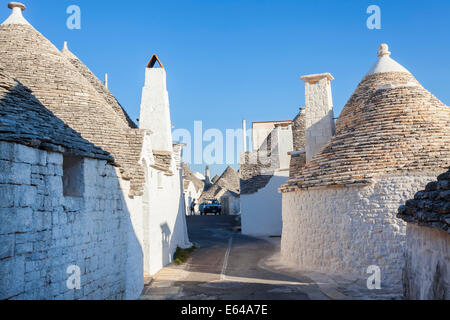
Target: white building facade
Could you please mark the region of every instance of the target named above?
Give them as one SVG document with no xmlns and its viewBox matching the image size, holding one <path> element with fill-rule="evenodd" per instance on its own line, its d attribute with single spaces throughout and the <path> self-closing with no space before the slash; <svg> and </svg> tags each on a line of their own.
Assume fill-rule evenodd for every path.
<svg viewBox="0 0 450 320">
<path fill-rule="evenodd" d="M 336 124 L 336 133 L 320 148 L 306 148 L 307 158 L 306 166 L 297 165 L 294 160 L 291 169 L 291 177 L 281 189 L 283 196 L 283 230 L 281 252 L 282 260 L 307 270 L 345 275 L 356 279 L 367 280 L 367 271 L 370 266 L 379 266 L 381 273 L 382 288 L 401 289 L 406 237 L 406 223 L 396 217 L 398 207 L 426 185 L 441 170 L 450 164 L 450 109 L 420 85 L 410 72 L 390 58 L 387 45 L 382 44 L 379 50 L 379 60 L 362 81 L 344 108 Z M 306 128 L 307 132 L 329 134 L 330 117 L 325 111 L 325 119 L 315 122 L 324 124 L 320 130 Z M 307 139 L 307 142 L 318 143 L 323 141 Z M 316 101 L 328 102 L 319 97 Z"/>
<path fill-rule="evenodd" d="M 143 90 L 141 128 L 137 127 L 107 88 L 65 45 L 61 52 L 26 21 L 22 14 L 26 7 L 19 3 L 10 3 L 13 15 L 0 26 L 0 54 L 3 69 L 22 86 L 32 94 L 24 105 L 38 104 L 41 109 L 36 119 L 47 112 L 67 126 L 49 142 L 50 132 L 43 131 L 50 125 L 44 123 L 33 131 L 34 139 L 24 138 L 19 142 L 10 139 L 22 132 L 18 130 L 0 138 L 0 158 L 10 169 L 1 175 L 0 182 L 1 193 L 0 210 L 4 211 L 1 217 L 0 297 L 4 299 L 135 299 L 140 296 L 144 283 L 144 274 L 152 275 L 171 262 L 176 248 L 190 246 L 187 234 L 182 181 L 181 145 L 172 143 L 170 115 L 164 69 L 146 68 L 146 82 Z M 73 266 L 80 267 L 80 290 L 72 290 L 67 287 L 68 269 Z M 15 106 L 1 105 L 12 115 L 23 112 L 20 104 Z M 64 143 L 68 132 L 75 145 Z M 22 124 L 27 130 L 34 122 Z M 74 155 L 81 159 L 75 161 L 69 157 Z M 58 147 L 47 147 L 54 144 Z"/>
</svg>

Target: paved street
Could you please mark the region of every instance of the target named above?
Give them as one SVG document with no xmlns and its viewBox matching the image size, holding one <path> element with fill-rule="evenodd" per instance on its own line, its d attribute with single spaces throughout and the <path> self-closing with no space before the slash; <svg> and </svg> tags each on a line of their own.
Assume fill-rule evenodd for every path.
<svg viewBox="0 0 450 320">
<path fill-rule="evenodd" d="M 277 244 L 280 239 L 260 239 L 244 236 L 235 231 L 238 225 L 233 216 L 211 216 L 197 217 L 188 217 L 188 225 L 190 240 L 199 247 L 192 255 L 187 264 L 180 266 L 168 266 L 155 275 L 153 282 L 144 291 L 142 299 L 187 299 L 218 300 L 222 299 L 243 300 L 290 300 L 326 299 L 327 297 L 310 278 L 299 276 L 292 276 L 272 270 L 266 264 L 267 259 L 275 254 L 278 249 Z"/>
</svg>

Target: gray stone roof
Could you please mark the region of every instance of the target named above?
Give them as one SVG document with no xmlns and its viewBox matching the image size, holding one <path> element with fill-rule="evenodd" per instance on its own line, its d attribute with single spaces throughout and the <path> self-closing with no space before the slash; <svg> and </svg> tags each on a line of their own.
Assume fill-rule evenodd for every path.
<svg viewBox="0 0 450 320">
<path fill-rule="evenodd" d="M 158 170 L 162 171 L 167 175 L 173 175 L 172 169 L 172 152 L 166 151 L 161 151 L 153 150 L 153 154 L 155 161 L 155 163 L 151 166 L 154 168 Z"/>
<path fill-rule="evenodd" d="M 64 47 L 61 51 L 67 58 L 77 69 L 91 84 L 96 90 L 114 110 L 118 116 L 120 118 L 131 128 L 138 128 L 136 124 L 134 123 L 126 112 L 115 97 L 105 86 L 79 58 L 68 49 L 67 45 L 66 43 Z"/>
<path fill-rule="evenodd" d="M 217 175 L 210 181 L 213 183 L 213 184 L 217 182 L 218 181 L 220 177 Z"/>
<path fill-rule="evenodd" d="M 130 196 L 142 195 L 145 180 L 143 168 L 139 165 L 139 161 L 144 135 L 144 131 L 133 128 L 124 119 L 117 108 L 107 102 L 104 97 L 78 69 L 54 45 L 31 26 L 24 24 L 9 24 L 0 26 L 0 58 L 1 64 L 10 75 L 32 91 L 34 96 L 48 109 L 85 139 L 113 155 L 115 165 L 119 167 L 123 179 L 131 180 Z"/>
<path fill-rule="evenodd" d="M 306 124 L 305 120 L 306 116 L 304 109 L 301 109 L 297 116 L 295 118 L 293 122 L 293 129 L 292 127 L 293 135 L 293 143 L 294 151 L 305 149 L 306 145 Z"/>
<path fill-rule="evenodd" d="M 55 152 L 62 152 L 72 155 L 106 160 L 112 162 L 113 159 L 109 153 L 95 146 L 69 127 L 36 99 L 30 90 L 11 77 L 0 67 L 0 141 L 6 141 Z"/>
<path fill-rule="evenodd" d="M 336 124 L 336 134 L 322 151 L 315 155 L 312 160 L 282 187 L 282 191 L 289 192 L 301 188 L 336 186 L 369 185 L 377 175 L 400 175 L 411 171 L 435 173 L 450 165 L 450 108 L 421 86 L 417 80 L 408 72 L 385 72 L 368 75 L 364 78 L 344 108 Z"/>
<path fill-rule="evenodd" d="M 269 183 L 273 176 L 272 174 L 269 174 L 265 175 L 257 175 L 246 180 L 241 180 L 240 186 L 242 195 L 246 195 L 253 194 L 266 187 Z"/>
<path fill-rule="evenodd" d="M 200 203 L 205 199 L 211 199 L 216 198 L 225 191 L 229 191 L 232 195 L 236 196 L 236 197 L 240 195 L 240 182 L 239 175 L 233 168 L 229 166 L 215 183 L 207 190 L 202 194 L 200 198 Z"/>
<path fill-rule="evenodd" d="M 410 223 L 415 223 L 419 225 L 433 227 L 444 231 L 450 233 L 450 167 L 449 170 L 439 176 L 436 182 L 432 182 L 427 185 L 425 190 L 418 192 L 412 200 L 407 201 L 405 205 L 399 208 L 398 217 Z"/>
<path fill-rule="evenodd" d="M 203 190 L 205 186 L 204 182 L 196 177 L 190 169 L 186 163 L 184 163 L 183 166 L 183 178 L 185 182 L 187 181 L 191 181 L 194 185 L 197 191 Z M 185 189 L 186 189 L 188 185 L 186 184 L 184 185 L 186 186 Z"/>
</svg>

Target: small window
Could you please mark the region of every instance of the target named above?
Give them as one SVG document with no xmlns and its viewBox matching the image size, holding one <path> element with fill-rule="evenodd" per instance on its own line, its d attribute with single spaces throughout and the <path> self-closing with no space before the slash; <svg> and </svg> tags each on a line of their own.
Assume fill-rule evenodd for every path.
<svg viewBox="0 0 450 320">
<path fill-rule="evenodd" d="M 83 159 L 79 157 L 69 156 L 64 155 L 63 160 L 63 192 L 64 196 L 69 197 L 82 197 L 84 192 L 84 182 L 83 163 Z"/>
</svg>

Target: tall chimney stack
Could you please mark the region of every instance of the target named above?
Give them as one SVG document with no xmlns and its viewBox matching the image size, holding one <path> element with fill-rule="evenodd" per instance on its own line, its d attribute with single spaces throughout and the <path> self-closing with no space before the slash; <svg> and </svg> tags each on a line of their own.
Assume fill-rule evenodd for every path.
<svg viewBox="0 0 450 320">
<path fill-rule="evenodd" d="M 247 152 L 247 137 L 246 124 L 246 120 L 243 120 L 243 147 L 244 151 L 243 151 L 244 153 Z"/>
<path fill-rule="evenodd" d="M 172 134 L 172 127 L 170 113 L 169 95 L 166 86 L 166 72 L 162 64 L 157 56 L 153 55 L 147 66 L 145 76 L 145 84 L 143 88 L 140 113 L 139 124 L 141 129 L 149 130 L 153 132 L 152 138 L 153 149 L 161 151 L 173 151 Z M 159 63 L 160 68 L 155 68 L 155 63 Z"/>
<path fill-rule="evenodd" d="M 330 73 L 324 73 L 322 74 L 314 74 L 301 77 L 301 80 L 305 82 L 305 96 L 306 104 L 305 111 L 306 133 L 306 159 L 307 163 L 312 159 L 314 155 L 322 150 L 335 134 L 335 128 L 331 83 L 334 79 Z"/>
<path fill-rule="evenodd" d="M 107 90 L 108 88 L 108 73 L 105 73 L 104 80 L 104 84 L 106 88 Z"/>
<path fill-rule="evenodd" d="M 205 183 L 206 187 L 209 187 L 211 185 L 210 172 L 210 167 L 207 165 L 205 169 Z"/>
</svg>

